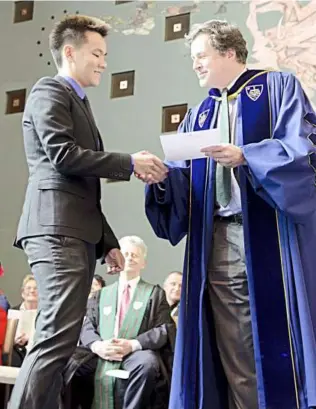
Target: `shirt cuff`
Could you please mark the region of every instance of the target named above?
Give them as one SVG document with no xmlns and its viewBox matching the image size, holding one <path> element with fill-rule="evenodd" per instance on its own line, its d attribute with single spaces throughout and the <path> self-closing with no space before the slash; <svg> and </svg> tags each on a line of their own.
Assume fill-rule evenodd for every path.
<svg viewBox="0 0 316 409">
<path fill-rule="evenodd" d="M 134 171 L 134 160 L 132 156 L 131 157 L 131 175 Z"/>
<path fill-rule="evenodd" d="M 96 350 L 101 341 L 97 340 L 98 341 L 94 341 L 90 346 L 90 350 L 95 354 L 97 354 Z"/>
<path fill-rule="evenodd" d="M 130 343 L 131 341 L 132 348 L 132 352 L 134 352 L 138 350 L 142 350 L 142 347 L 139 341 L 137 340 L 131 340 Z"/>
<path fill-rule="evenodd" d="M 161 191 L 165 191 L 166 190 L 164 186 L 160 183 L 157 183 L 158 189 Z"/>
</svg>

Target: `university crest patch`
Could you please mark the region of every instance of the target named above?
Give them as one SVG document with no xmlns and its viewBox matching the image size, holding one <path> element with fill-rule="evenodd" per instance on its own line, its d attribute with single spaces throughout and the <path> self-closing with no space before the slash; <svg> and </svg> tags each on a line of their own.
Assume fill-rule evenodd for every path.
<svg viewBox="0 0 316 409">
<path fill-rule="evenodd" d="M 134 311 L 135 310 L 140 310 L 138 309 L 142 308 L 143 304 L 143 302 L 137 301 L 136 300 L 133 304 Z"/>
<path fill-rule="evenodd" d="M 112 313 L 112 306 L 105 306 L 103 309 L 103 311 L 104 315 L 108 316 L 109 315 Z"/>
<path fill-rule="evenodd" d="M 263 85 L 261 84 L 259 85 L 252 85 L 248 86 L 245 88 L 247 96 L 253 101 L 259 100 L 258 99 L 261 95 L 263 91 Z"/>
<path fill-rule="evenodd" d="M 210 110 L 208 109 L 209 110 L 204 111 L 199 115 L 198 122 L 200 128 L 202 128 L 208 115 Z"/>
</svg>

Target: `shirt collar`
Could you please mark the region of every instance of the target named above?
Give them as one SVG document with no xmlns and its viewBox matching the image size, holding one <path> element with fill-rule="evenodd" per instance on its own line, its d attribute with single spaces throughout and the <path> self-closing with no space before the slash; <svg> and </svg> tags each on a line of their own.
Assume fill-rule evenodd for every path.
<svg viewBox="0 0 316 409">
<path fill-rule="evenodd" d="M 236 78 L 225 88 L 228 90 L 228 95 L 232 95 L 233 94 L 249 79 L 250 79 L 254 72 L 254 70 L 249 70 L 248 68 L 244 68 L 242 72 L 240 72 L 238 76 L 234 77 Z M 222 93 L 218 88 L 211 88 L 208 93 L 210 97 L 219 100 L 221 99 Z"/>
<path fill-rule="evenodd" d="M 230 90 L 234 85 L 237 81 L 242 75 L 243 74 L 247 71 L 247 68 L 244 68 L 244 70 L 240 72 L 238 76 L 236 77 L 235 78 L 226 88 L 228 89 L 226 90 Z"/>
<path fill-rule="evenodd" d="M 76 81 L 72 78 L 68 76 L 63 75 L 59 75 L 62 77 L 70 84 L 77 94 L 82 100 L 84 99 L 86 95 L 84 90 L 83 89 L 78 83 L 77 81 Z"/>
<path fill-rule="evenodd" d="M 120 277 L 119 280 L 119 285 L 122 289 L 123 288 L 128 284 L 130 285 L 131 289 L 137 288 L 136 287 L 140 279 L 140 276 L 139 276 L 133 279 L 128 281 Z"/>
</svg>

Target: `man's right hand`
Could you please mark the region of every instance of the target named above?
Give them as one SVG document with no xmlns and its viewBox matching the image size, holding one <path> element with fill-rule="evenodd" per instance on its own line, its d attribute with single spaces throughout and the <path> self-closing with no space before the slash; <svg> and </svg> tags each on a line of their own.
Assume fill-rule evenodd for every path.
<svg viewBox="0 0 316 409">
<path fill-rule="evenodd" d="M 134 172 L 138 178 L 143 180 L 147 182 L 158 183 L 162 181 L 167 177 L 168 169 L 158 157 L 146 151 L 141 151 L 132 155 L 133 160 L 134 164 Z"/>
<path fill-rule="evenodd" d="M 29 338 L 28 337 L 25 333 L 22 333 L 16 337 L 14 341 L 15 345 L 20 346 L 18 347 L 22 347 L 25 346 L 28 342 Z"/>
<path fill-rule="evenodd" d="M 125 259 L 120 250 L 116 248 L 112 248 L 109 252 L 105 258 L 105 261 L 108 266 L 108 274 L 115 274 L 120 272 L 124 270 L 125 263 Z"/>
</svg>

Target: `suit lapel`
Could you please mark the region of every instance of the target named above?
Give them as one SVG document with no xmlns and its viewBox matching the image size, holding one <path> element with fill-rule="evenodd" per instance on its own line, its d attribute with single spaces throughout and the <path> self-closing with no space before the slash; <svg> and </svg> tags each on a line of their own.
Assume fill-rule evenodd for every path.
<svg viewBox="0 0 316 409">
<path fill-rule="evenodd" d="M 103 151 L 104 151 L 104 147 L 102 139 L 100 134 L 98 130 L 98 137 L 100 145 L 100 150 Z"/>
<path fill-rule="evenodd" d="M 57 75 L 55 77 L 56 81 L 57 80 L 63 85 L 64 85 L 67 90 L 73 97 L 77 103 L 77 104 L 83 112 L 85 115 L 90 125 L 91 131 L 94 141 L 96 149 L 96 150 L 100 150 L 101 146 L 99 138 L 99 133 L 89 104 L 86 105 L 84 102 L 78 95 L 74 88 L 70 85 L 68 81 L 61 76 Z"/>
</svg>

